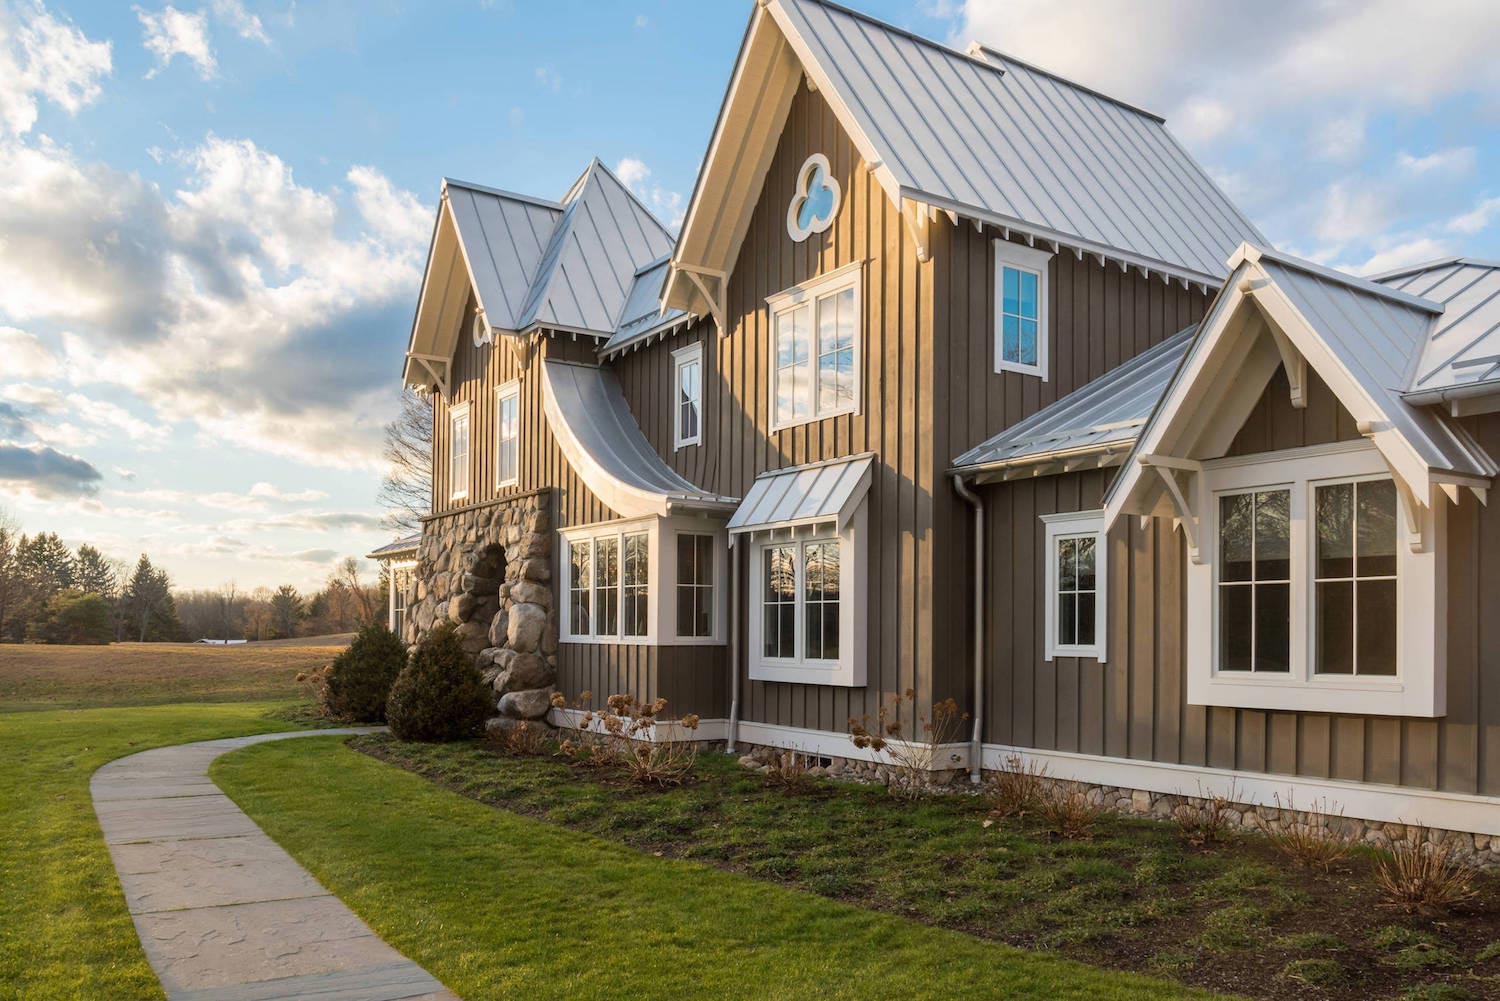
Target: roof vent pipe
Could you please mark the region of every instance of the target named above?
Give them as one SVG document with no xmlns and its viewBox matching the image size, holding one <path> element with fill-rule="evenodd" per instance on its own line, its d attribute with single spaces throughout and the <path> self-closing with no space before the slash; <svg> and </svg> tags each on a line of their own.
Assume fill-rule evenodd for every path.
<svg viewBox="0 0 1500 1001">
<path fill-rule="evenodd" d="M 974 579 L 972 589 L 974 596 L 973 657 L 973 703 L 969 769 L 971 781 L 977 784 L 982 780 L 982 749 L 984 693 L 984 551 L 985 545 L 983 504 L 978 495 L 968 488 L 961 474 L 954 474 L 952 480 L 955 491 L 974 510 Z"/>
</svg>

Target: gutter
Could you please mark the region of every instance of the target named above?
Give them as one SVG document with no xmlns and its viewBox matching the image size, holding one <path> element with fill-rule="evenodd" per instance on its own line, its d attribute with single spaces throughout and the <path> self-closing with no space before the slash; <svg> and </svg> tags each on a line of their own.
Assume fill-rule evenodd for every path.
<svg viewBox="0 0 1500 1001">
<path fill-rule="evenodd" d="M 731 701 L 725 752 L 735 754 L 739 717 L 739 696 L 740 682 L 739 659 L 739 630 L 738 601 L 740 558 L 740 548 L 730 539 L 730 549 L 729 630 L 729 665 L 731 676 Z"/>
<path fill-rule="evenodd" d="M 1435 405 L 1453 401 L 1500 394 L 1500 381 L 1488 380 L 1484 382 L 1452 386 L 1441 389 L 1411 392 L 1402 394 L 1401 399 L 1408 404 L 1419 405 Z"/>
<path fill-rule="evenodd" d="M 981 781 L 984 691 L 984 513 L 982 501 L 965 483 L 962 475 L 954 473 L 952 480 L 955 491 L 974 510 L 974 579 L 972 588 L 974 595 L 973 674 L 974 704 L 969 756 L 970 781 L 977 784 Z"/>
</svg>

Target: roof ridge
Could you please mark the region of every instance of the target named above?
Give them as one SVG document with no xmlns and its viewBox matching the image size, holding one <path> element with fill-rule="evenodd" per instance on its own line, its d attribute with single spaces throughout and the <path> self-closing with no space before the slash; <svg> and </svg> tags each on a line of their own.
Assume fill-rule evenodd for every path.
<svg viewBox="0 0 1500 1001">
<path fill-rule="evenodd" d="M 561 211 L 566 207 L 561 203 L 537 196 L 530 195 L 445 176 L 441 180 L 444 189 L 451 186 L 464 188 L 485 193 L 499 197 L 526 202 Z"/>
<path fill-rule="evenodd" d="M 1019 58 L 993 46 L 976 40 L 971 43 L 970 50 L 971 54 L 976 50 L 1022 67 L 1031 72 L 1045 76 L 1055 81 L 1116 105 L 1128 111 L 1151 119 L 1162 125 L 1166 125 L 1166 119 L 1161 115 L 1089 86 L 1031 62 Z M 987 65 L 995 66 L 984 60 Z M 993 67 L 1002 70 L 1004 67 Z"/>
<path fill-rule="evenodd" d="M 1274 262 L 1319 278 L 1340 283 L 1354 290 L 1390 300 L 1409 307 L 1440 315 L 1445 311 L 1445 306 L 1432 300 L 1383 285 L 1369 279 L 1353 275 L 1267 247 L 1257 247 L 1247 243 L 1235 254 L 1237 258 L 1247 247 L 1254 252 L 1254 256 L 1247 259 L 1268 258 Z"/>
<path fill-rule="evenodd" d="M 831 0 L 781 0 L 782 3 L 811 3 L 840 12 L 889 32 L 900 35 L 927 47 L 935 49 L 945 54 L 974 63 L 1003 75 L 1004 69 L 964 51 L 927 37 L 909 29 L 898 26 L 867 13 Z"/>
<path fill-rule="evenodd" d="M 1477 258 L 1460 256 L 1439 258 L 1365 276 L 1365 279 L 1379 284 L 1396 278 L 1405 277 L 1433 270 L 1442 267 L 1457 265 L 1493 269 L 1500 269 L 1500 259 Z"/>
</svg>

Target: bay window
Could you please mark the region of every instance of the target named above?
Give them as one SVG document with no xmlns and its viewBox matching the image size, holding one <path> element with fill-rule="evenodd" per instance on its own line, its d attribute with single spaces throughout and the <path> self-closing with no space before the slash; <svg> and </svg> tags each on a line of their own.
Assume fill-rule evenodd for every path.
<svg viewBox="0 0 1500 1001">
<path fill-rule="evenodd" d="M 856 262 L 767 299 L 771 330 L 770 395 L 771 427 L 774 431 L 842 414 L 855 413 L 859 408 L 859 357 L 862 328 L 861 277 L 863 262 Z"/>
<path fill-rule="evenodd" d="M 1414 549 L 1402 527 L 1409 513 L 1389 469 L 1372 445 L 1356 442 L 1206 462 L 1200 488 L 1203 546 L 1202 564 L 1188 564 L 1188 694 L 1191 704 L 1407 716 L 1443 715 L 1444 694 L 1441 506 L 1425 506 L 1411 514 L 1431 527 Z"/>
<path fill-rule="evenodd" d="M 563 642 L 675 645 L 722 644 L 723 595 L 724 537 L 721 528 L 689 516 L 641 518 L 563 529 L 560 562 L 565 569 L 567 585 L 560 631 Z"/>
</svg>

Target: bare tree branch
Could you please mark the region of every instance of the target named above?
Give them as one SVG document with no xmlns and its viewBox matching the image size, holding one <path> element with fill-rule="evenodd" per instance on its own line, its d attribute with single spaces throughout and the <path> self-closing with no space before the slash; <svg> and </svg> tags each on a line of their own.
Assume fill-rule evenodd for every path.
<svg viewBox="0 0 1500 1001">
<path fill-rule="evenodd" d="M 420 519 L 430 512 L 433 438 L 431 399 L 406 388 L 402 393 L 401 410 L 397 417 L 385 426 L 384 455 L 389 465 L 377 495 L 377 501 L 385 510 L 385 524 L 394 531 L 420 532 Z"/>
</svg>

